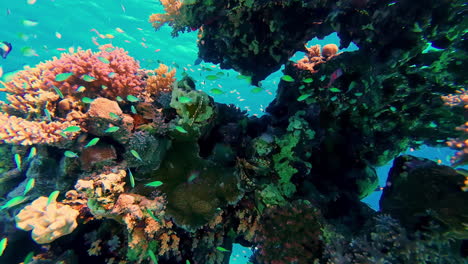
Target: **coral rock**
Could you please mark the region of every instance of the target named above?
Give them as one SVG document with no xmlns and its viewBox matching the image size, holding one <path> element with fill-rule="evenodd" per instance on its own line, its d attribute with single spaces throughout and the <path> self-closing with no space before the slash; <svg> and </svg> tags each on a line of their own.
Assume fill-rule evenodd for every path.
<svg viewBox="0 0 468 264">
<path fill-rule="evenodd" d="M 26 231 L 32 230 L 32 239 L 40 244 L 50 243 L 60 237 L 71 233 L 77 226 L 76 219 L 80 212 L 67 205 L 57 202 L 53 202 L 49 205 L 47 205 L 48 198 L 43 196 L 35 200 L 32 204 L 25 207 L 15 218 L 17 227 Z"/>
</svg>

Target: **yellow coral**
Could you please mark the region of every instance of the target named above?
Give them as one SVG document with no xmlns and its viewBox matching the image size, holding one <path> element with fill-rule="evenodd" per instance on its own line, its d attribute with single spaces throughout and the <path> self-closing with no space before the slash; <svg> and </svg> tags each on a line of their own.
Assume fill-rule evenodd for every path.
<svg viewBox="0 0 468 264">
<path fill-rule="evenodd" d="M 47 206 L 48 198 L 44 196 L 38 198 L 29 205 L 24 208 L 15 218 L 17 227 L 26 231 L 32 230 L 32 239 L 39 244 L 43 244 L 50 243 L 60 237 L 71 233 L 77 226 L 76 218 L 78 217 L 79 212 L 71 207 L 58 202 L 53 202 Z"/>
</svg>

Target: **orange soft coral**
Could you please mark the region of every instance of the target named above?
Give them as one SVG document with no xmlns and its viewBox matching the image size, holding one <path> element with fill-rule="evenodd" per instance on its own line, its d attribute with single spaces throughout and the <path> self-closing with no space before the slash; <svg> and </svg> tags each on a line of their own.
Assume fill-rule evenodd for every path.
<svg viewBox="0 0 468 264">
<path fill-rule="evenodd" d="M 160 0 L 162 5 L 164 6 L 164 9 L 166 13 L 162 14 L 154 14 L 150 15 L 149 22 L 151 22 L 153 27 L 157 30 L 167 23 L 174 21 L 177 16 L 181 14 L 179 10 L 182 5 L 182 2 L 177 0 Z"/>
<path fill-rule="evenodd" d="M 318 71 L 315 66 L 319 65 L 341 54 L 342 53 L 338 53 L 338 47 L 334 44 L 328 44 L 323 47 L 321 52 L 319 44 L 313 46 L 304 48 L 308 51 L 307 52 L 306 56 L 298 61 L 298 62 L 294 65 L 300 69 L 309 71 L 312 73 L 317 73 Z"/>
<path fill-rule="evenodd" d="M 141 96 L 145 98 L 145 102 L 151 102 L 155 100 L 153 99 L 162 93 L 168 93 L 172 92 L 173 83 L 175 82 L 175 78 L 176 70 L 174 69 L 169 70 L 168 65 L 160 64 L 158 68 L 153 71 L 149 71 L 149 70 L 145 72 L 148 76 L 144 93 Z"/>
</svg>

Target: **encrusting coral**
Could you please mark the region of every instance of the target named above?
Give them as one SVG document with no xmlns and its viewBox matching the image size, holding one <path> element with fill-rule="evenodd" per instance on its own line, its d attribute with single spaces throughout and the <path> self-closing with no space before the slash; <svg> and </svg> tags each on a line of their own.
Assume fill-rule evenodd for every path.
<svg viewBox="0 0 468 264">
<path fill-rule="evenodd" d="M 31 236 L 33 240 L 40 244 L 50 243 L 60 237 L 71 233 L 77 226 L 76 218 L 78 217 L 79 212 L 71 207 L 58 202 L 52 201 L 49 205 L 47 197 L 42 196 L 37 199 L 20 211 L 20 212 L 15 218 L 17 227 L 26 231 L 32 230 Z"/>
</svg>

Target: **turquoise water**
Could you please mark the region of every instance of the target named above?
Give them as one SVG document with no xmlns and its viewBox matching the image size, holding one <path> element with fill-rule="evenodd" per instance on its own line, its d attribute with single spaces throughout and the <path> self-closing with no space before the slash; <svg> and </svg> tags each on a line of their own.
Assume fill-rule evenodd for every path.
<svg viewBox="0 0 468 264">
<path fill-rule="evenodd" d="M 6 60 L 0 60 L 4 73 L 17 71 L 26 65 L 33 66 L 41 61 L 47 60 L 59 55 L 70 47 L 98 50 L 95 42 L 102 44 L 111 43 L 126 50 L 139 61 L 142 68 L 152 69 L 157 68 L 160 62 L 177 68 L 178 78 L 184 70 L 197 80 L 197 88 L 207 92 L 219 102 L 234 104 L 251 115 L 262 115 L 266 107 L 274 97 L 277 85 L 281 76 L 280 72 L 274 73 L 261 83 L 265 89 L 259 93 L 251 93 L 252 87 L 246 81 L 234 78 L 239 74 L 232 70 L 220 70 L 218 66 L 203 62 L 199 65 L 193 65 L 197 57 L 196 32 L 185 33 L 176 38 L 169 36 L 172 29 L 167 26 L 156 32 L 147 21 L 150 14 L 162 12 L 162 8 L 158 1 L 118 0 L 84 1 L 54 0 L 39 0 L 33 4 L 28 4 L 26 0 L 10 2 L 0 1 L 0 20 L 1 32 L 0 41 L 8 41 L 13 45 L 13 49 Z M 448 157 L 454 153 L 448 149 L 423 148 L 420 150 L 407 152 L 417 156 L 440 160 L 445 164 L 449 163 Z M 250 251 L 236 244 L 231 257 L 231 263 L 247 263 Z M 380 192 L 376 192 L 363 200 L 377 211 Z M 339 43 L 335 34 L 323 40 L 311 40 L 309 44 L 318 44 Z M 378 169 L 380 185 L 385 186 L 386 175 L 391 164 Z M 206 80 L 205 76 L 219 72 L 225 73 L 217 81 Z M 219 95 L 209 93 L 213 88 L 221 89 L 226 93 Z M 33 50 L 35 52 L 24 53 L 25 49 Z M 299 58 L 304 55 L 300 53 L 293 58 Z M 202 69 L 209 68 L 213 72 Z M 102 39 L 99 34 L 105 35 Z"/>
</svg>

